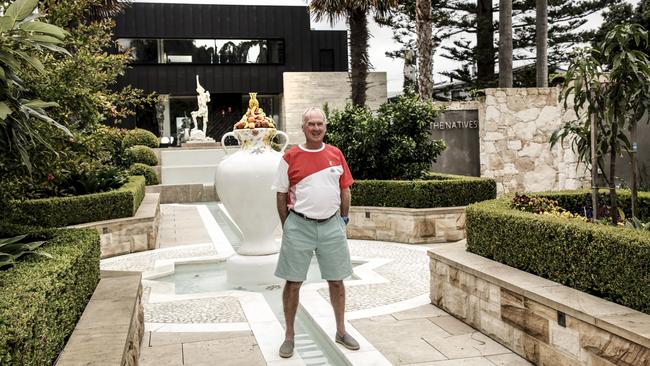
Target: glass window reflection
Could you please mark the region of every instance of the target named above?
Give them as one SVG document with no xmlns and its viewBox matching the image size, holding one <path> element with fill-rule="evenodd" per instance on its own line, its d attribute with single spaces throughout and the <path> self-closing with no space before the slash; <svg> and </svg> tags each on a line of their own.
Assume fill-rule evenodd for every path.
<svg viewBox="0 0 650 366">
<path fill-rule="evenodd" d="M 151 64 L 158 63 L 158 41 L 155 39 L 117 39 L 118 51 L 122 53 L 127 52 L 131 52 L 131 63 L 140 63 Z"/>
<path fill-rule="evenodd" d="M 136 63 L 158 63 L 158 54 L 162 54 L 160 63 L 184 63 L 207 64 L 284 64 L 284 40 L 236 40 L 214 39 L 166 39 L 160 41 L 161 49 L 159 53 L 157 40 L 123 39 L 117 39 L 121 50 L 132 48 L 135 56 L 131 62 Z"/>
</svg>

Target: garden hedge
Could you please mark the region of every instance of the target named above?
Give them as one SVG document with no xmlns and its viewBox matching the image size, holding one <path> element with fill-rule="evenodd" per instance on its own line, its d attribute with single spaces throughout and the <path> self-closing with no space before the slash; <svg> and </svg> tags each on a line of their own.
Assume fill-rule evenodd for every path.
<svg viewBox="0 0 650 366">
<path fill-rule="evenodd" d="M 129 147 L 126 151 L 126 160 L 131 164 L 136 163 L 140 163 L 151 166 L 155 166 L 158 165 L 158 160 L 156 155 L 153 149 L 149 147 L 141 145 L 134 145 L 136 146 Z"/>
<path fill-rule="evenodd" d="M 144 129 L 136 128 L 127 132 L 123 140 L 123 148 L 126 149 L 133 146 L 138 145 L 142 145 L 147 146 L 151 148 L 155 148 L 159 147 L 159 141 L 155 134 L 149 131 Z"/>
<path fill-rule="evenodd" d="M 352 206 L 369 206 L 415 208 L 429 208 L 465 206 L 472 203 L 496 198 L 496 182 L 492 179 L 453 175 L 432 173 L 422 180 L 403 181 L 393 180 L 356 180 L 351 188 L 352 196 Z"/>
<path fill-rule="evenodd" d="M 51 229 L 40 232 L 34 232 L 30 236 L 37 240 L 48 240 L 40 249 L 52 255 L 54 258 L 34 257 L 17 263 L 12 269 L 0 271 L 0 365 L 52 365 L 68 340 L 99 281 L 100 239 L 96 230 L 86 229 L 69 229 L 55 230 Z M 0 227 L 0 237 L 13 236 L 23 232 L 12 232 Z"/>
<path fill-rule="evenodd" d="M 145 195 L 145 179 L 141 176 L 131 176 L 126 184 L 118 189 L 110 191 L 77 196 L 63 197 L 57 197 L 10 202 L 7 217 L 4 221 L 25 225 L 44 227 L 59 227 L 83 223 L 133 216 L 137 210 Z"/>
<path fill-rule="evenodd" d="M 148 165 L 140 163 L 133 163 L 128 170 L 129 175 L 135 175 L 144 176 L 146 185 L 156 185 L 159 183 L 158 176 L 155 169 Z"/>
<path fill-rule="evenodd" d="M 522 270 L 646 313 L 650 313 L 650 232 L 585 222 L 578 219 L 567 219 L 524 212 L 510 207 L 510 197 L 470 205 L 466 211 L 467 250 L 474 253 Z M 563 203 L 579 201 L 584 191 L 543 194 L 550 198 L 560 197 Z"/>
</svg>

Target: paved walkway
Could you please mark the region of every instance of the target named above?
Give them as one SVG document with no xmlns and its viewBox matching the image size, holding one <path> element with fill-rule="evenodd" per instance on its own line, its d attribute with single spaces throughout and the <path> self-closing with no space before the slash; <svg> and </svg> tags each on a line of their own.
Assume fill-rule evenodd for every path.
<svg viewBox="0 0 650 366">
<path fill-rule="evenodd" d="M 268 288 L 266 300 L 261 294 L 225 289 L 201 287 L 220 281 L 206 273 L 186 274 L 188 283 L 182 291 L 161 277 L 174 272 L 174 264 L 183 262 L 200 263 L 223 259 L 233 253 L 225 234 L 216 229 L 217 223 L 204 205 L 161 205 L 161 225 L 159 233 L 159 249 L 102 260 L 102 269 L 143 271 L 145 330 L 140 361 L 141 365 L 320 365 L 335 364 L 321 353 L 307 335 L 297 334 L 297 355 L 288 360 L 280 359 L 276 354 L 283 335 L 279 286 Z M 509 366 L 530 365 L 526 361 L 484 335 L 429 303 L 428 296 L 429 277 L 426 247 L 371 241 L 349 240 L 357 278 L 346 281 L 347 296 L 346 313 L 349 331 L 361 340 L 362 350 L 354 352 L 339 348 L 352 365 L 368 365 Z M 301 294 L 301 306 L 325 333 L 333 333 L 333 317 L 325 284 L 304 284 Z"/>
</svg>

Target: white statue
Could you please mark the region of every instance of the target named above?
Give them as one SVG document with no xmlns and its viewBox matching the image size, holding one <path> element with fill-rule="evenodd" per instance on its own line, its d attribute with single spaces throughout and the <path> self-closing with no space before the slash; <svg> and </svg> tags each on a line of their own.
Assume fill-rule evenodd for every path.
<svg viewBox="0 0 650 366">
<path fill-rule="evenodd" d="M 191 111 L 191 116 L 194 124 L 194 128 L 191 133 L 191 140 L 206 140 L 207 133 L 208 113 L 207 103 L 210 102 L 210 93 L 201 86 L 199 82 L 199 77 L 200 76 L 196 75 L 197 90 L 197 97 L 198 111 Z M 198 126 L 197 117 L 201 117 L 202 121 L 202 131 L 198 130 Z"/>
</svg>

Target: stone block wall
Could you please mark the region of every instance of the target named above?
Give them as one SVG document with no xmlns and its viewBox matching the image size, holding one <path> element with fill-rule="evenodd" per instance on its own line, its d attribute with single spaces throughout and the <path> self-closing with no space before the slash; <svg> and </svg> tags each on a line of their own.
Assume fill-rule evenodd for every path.
<svg viewBox="0 0 650 366">
<path fill-rule="evenodd" d="M 650 316 L 578 291 L 464 251 L 464 246 L 453 245 L 456 248 L 433 249 L 429 251 L 431 280 L 430 295 L 432 303 L 492 338 L 526 359 L 537 365 L 643 366 L 650 366 Z"/>
<path fill-rule="evenodd" d="M 156 193 L 146 193 L 145 197 L 137 211 L 135 216 L 131 217 L 87 223 L 73 226 L 83 228 L 92 228 L 98 231 L 100 236 L 101 258 L 106 258 L 141 251 L 156 249 L 158 238 L 158 231 L 160 219 L 160 194 Z"/>
<path fill-rule="evenodd" d="M 327 102 L 330 108 L 342 109 L 350 99 L 350 80 L 348 72 L 284 72 L 283 78 L 284 91 L 282 105 L 282 128 L 289 136 L 291 145 L 304 143 L 304 136 L 301 131 L 300 125 L 303 111 L 309 107 L 320 107 Z M 366 105 L 373 110 L 377 110 L 380 105 L 387 101 L 387 84 L 385 72 L 372 72 L 368 74 L 367 85 L 367 98 Z"/>
<path fill-rule="evenodd" d="M 347 228 L 348 238 L 387 241 L 413 244 L 445 242 L 461 240 L 465 237 L 465 207 L 416 209 L 376 207 L 352 206 L 349 213 L 350 221 Z"/>
<path fill-rule="evenodd" d="M 589 174 L 583 165 L 578 163 L 576 154 L 572 152 L 568 143 L 563 146 L 559 144 L 551 149 L 549 141 L 553 132 L 565 122 L 575 119 L 575 113 L 570 109 L 566 111 L 558 101 L 559 88 L 523 88 L 495 89 L 485 89 L 485 98 L 479 109 L 480 163 L 481 167 L 481 176 L 493 178 L 497 181 L 497 189 L 499 193 L 572 189 L 588 187 Z"/>
</svg>

